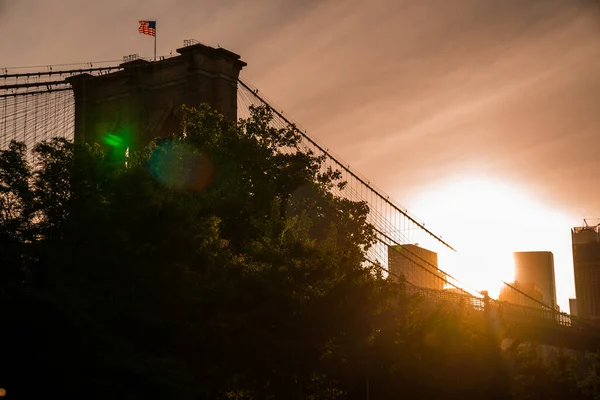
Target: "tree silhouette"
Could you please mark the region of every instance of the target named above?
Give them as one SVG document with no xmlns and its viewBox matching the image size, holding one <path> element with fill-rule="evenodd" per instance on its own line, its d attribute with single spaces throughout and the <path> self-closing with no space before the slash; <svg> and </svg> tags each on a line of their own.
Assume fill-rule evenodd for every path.
<svg viewBox="0 0 600 400">
<path fill-rule="evenodd" d="M 302 138 L 293 127 L 281 129 L 271 127 L 272 115 L 267 108 L 253 108 L 250 119 L 231 123 L 205 106 L 185 109 L 181 132 L 155 142 L 141 152 L 117 161 L 98 145 L 79 146 L 60 138 L 38 144 L 30 155 L 23 144 L 15 142 L 0 153 L 0 385 L 16 400 L 54 396 L 58 398 L 282 399 L 395 398 L 402 396 L 423 398 L 531 398 L 536 393 L 573 398 L 581 391 L 566 359 L 548 366 L 540 362 L 534 353 L 505 354 L 500 351 L 498 333 L 482 313 L 475 312 L 466 304 L 441 303 L 434 306 L 407 294 L 403 285 L 387 281 L 377 266 L 365 267 L 365 251 L 375 242 L 373 227 L 367 223 L 368 205 L 331 195 L 332 186 L 345 187 L 338 172 L 325 168 L 324 159 L 298 149 Z M 596 394 L 597 376 L 590 373 L 583 385 L 591 396 Z"/>
</svg>

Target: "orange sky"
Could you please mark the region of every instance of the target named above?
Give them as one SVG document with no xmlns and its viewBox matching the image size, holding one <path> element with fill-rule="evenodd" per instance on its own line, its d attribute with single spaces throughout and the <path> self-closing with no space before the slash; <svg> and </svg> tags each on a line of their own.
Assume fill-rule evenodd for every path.
<svg viewBox="0 0 600 400">
<path fill-rule="evenodd" d="M 426 196 L 458 177 L 482 176 L 511 187 L 568 224 L 579 224 L 582 217 L 600 217 L 600 191 L 598 145 L 600 90 L 600 4 L 593 0 L 254 0 L 169 0 L 0 0 L 0 68 L 120 59 L 126 54 L 152 55 L 152 38 L 136 34 L 138 19 L 157 19 L 159 54 L 170 54 L 188 37 L 235 51 L 249 64 L 243 75 L 344 159 L 428 223 L 428 227 L 440 226 L 446 240 L 468 243 L 468 236 L 453 233 L 452 225 L 461 223 L 461 213 L 453 213 L 454 222 L 442 219 L 437 203 Z M 562 308 L 573 293 L 568 231 L 562 244 L 542 241 L 532 246 L 557 252 L 558 295 Z M 524 230 L 528 215 L 513 213 Z M 539 232 L 540 216 L 531 219 L 532 231 Z"/>
</svg>

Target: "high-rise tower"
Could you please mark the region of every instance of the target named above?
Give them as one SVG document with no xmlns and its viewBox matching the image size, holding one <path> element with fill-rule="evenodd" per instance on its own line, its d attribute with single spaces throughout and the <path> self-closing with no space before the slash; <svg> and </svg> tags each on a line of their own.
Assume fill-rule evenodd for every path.
<svg viewBox="0 0 600 400">
<path fill-rule="evenodd" d="M 513 253 L 515 268 L 515 281 L 523 285 L 528 285 L 532 284 L 538 287 L 542 295 L 542 301 L 552 309 L 556 309 L 557 304 L 556 297 L 555 275 L 554 266 L 554 260 L 553 253 L 548 251 L 531 251 L 527 252 L 517 252 Z"/>
<path fill-rule="evenodd" d="M 434 252 L 412 244 L 397 246 L 390 246 L 388 249 L 388 262 L 391 275 L 394 280 L 400 277 L 405 280 L 410 284 L 424 288 L 442 290 L 444 287 L 445 274 L 438 269 L 438 255 Z"/>
<path fill-rule="evenodd" d="M 577 311 L 580 318 L 588 320 L 596 320 L 600 321 L 600 225 L 592 226 L 586 226 L 580 227 L 575 227 L 571 230 L 573 254 L 573 260 L 576 296 Z"/>
</svg>

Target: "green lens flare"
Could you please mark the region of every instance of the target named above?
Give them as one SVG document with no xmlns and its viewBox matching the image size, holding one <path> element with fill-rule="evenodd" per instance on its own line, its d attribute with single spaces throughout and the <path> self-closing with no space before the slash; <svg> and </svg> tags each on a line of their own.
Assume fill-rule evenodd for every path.
<svg viewBox="0 0 600 400">
<path fill-rule="evenodd" d="M 120 148 L 125 146 L 125 140 L 121 137 L 117 135 L 109 133 L 108 133 L 104 135 L 103 142 L 112 147 Z"/>
</svg>

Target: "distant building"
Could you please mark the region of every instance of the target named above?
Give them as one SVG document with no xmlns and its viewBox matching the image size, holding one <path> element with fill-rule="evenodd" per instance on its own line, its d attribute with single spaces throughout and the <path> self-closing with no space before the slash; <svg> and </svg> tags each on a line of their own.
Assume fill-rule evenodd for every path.
<svg viewBox="0 0 600 400">
<path fill-rule="evenodd" d="M 599 226 L 574 227 L 571 232 L 572 239 L 573 259 L 574 272 L 576 295 L 576 306 L 578 317 L 588 320 L 596 320 L 600 321 L 600 233 Z"/>
<path fill-rule="evenodd" d="M 531 251 L 529 252 L 517 252 L 513 253 L 515 268 L 515 281 L 523 285 L 532 284 L 538 287 L 543 295 L 541 301 L 553 309 L 557 309 L 554 263 L 553 252 L 544 251 Z"/>
<path fill-rule="evenodd" d="M 409 283 L 424 288 L 442 290 L 444 286 L 445 274 L 438 269 L 438 258 L 437 253 L 428 250 L 415 245 L 393 246 L 388 247 L 388 266 L 391 278 L 397 280 L 400 278 L 405 280 Z"/>
<path fill-rule="evenodd" d="M 570 314 L 574 316 L 578 316 L 577 306 L 577 302 L 576 299 L 572 298 L 570 298 L 569 301 L 569 308 Z"/>
<path fill-rule="evenodd" d="M 520 305 L 535 308 L 544 308 L 540 303 L 543 299 L 543 292 L 541 288 L 535 284 L 530 282 L 524 283 L 516 281 L 512 285 L 516 290 L 508 286 L 502 288 L 498 299 L 512 304 Z"/>
</svg>

